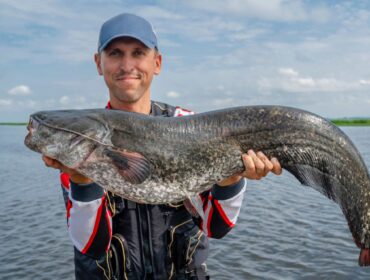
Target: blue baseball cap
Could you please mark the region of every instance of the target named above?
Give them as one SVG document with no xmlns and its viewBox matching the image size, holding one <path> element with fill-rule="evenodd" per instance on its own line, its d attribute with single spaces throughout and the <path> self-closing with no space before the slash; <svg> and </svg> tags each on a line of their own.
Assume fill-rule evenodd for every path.
<svg viewBox="0 0 370 280">
<path fill-rule="evenodd" d="M 148 21 L 141 17 L 131 14 L 127 13 L 123 13 L 116 16 L 106 21 L 102 26 L 100 30 L 98 45 L 98 52 L 101 53 L 108 44 L 113 40 L 120 37 L 131 37 L 136 39 L 140 41 L 149 48 L 158 48 L 157 37 L 152 26 Z"/>
</svg>

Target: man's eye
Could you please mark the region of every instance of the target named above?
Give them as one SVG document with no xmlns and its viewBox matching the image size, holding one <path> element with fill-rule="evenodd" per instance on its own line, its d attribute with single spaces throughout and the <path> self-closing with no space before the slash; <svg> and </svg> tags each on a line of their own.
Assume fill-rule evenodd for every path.
<svg viewBox="0 0 370 280">
<path fill-rule="evenodd" d="M 145 54 L 144 52 L 140 50 L 136 50 L 134 53 L 134 56 L 141 56 Z"/>
<path fill-rule="evenodd" d="M 119 55 L 119 52 L 115 50 L 111 50 L 113 51 L 109 52 L 109 56 L 115 56 Z"/>
</svg>

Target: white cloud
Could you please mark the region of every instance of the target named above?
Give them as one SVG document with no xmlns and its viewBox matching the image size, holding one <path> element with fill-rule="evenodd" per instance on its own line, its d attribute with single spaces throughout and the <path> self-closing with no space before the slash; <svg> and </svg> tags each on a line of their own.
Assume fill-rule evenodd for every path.
<svg viewBox="0 0 370 280">
<path fill-rule="evenodd" d="M 172 11 L 167 10 L 163 8 L 155 6 L 140 6 L 135 13 L 139 14 L 144 17 L 149 19 L 150 21 L 155 18 L 161 20 L 159 21 L 168 20 L 177 20 L 186 18 L 184 16 L 179 14 Z"/>
<path fill-rule="evenodd" d="M 235 99 L 231 97 L 226 97 L 228 98 L 216 98 L 212 100 L 212 105 L 217 106 L 215 107 L 220 107 L 235 106 L 236 102 L 236 100 Z"/>
<path fill-rule="evenodd" d="M 322 22 L 327 20 L 330 15 L 330 10 L 322 5 L 309 6 L 301 0 L 272 0 L 268 1 L 252 0 L 231 0 L 227 1 L 219 0 L 205 0 L 201 1 L 193 0 L 188 0 L 187 3 L 193 7 L 205 11 L 223 14 L 229 14 L 239 16 L 247 16 L 253 18 L 257 18 L 265 20 L 282 21 L 300 21 L 311 20 L 317 22 Z"/>
<path fill-rule="evenodd" d="M 86 98 L 84 96 L 80 96 L 76 98 L 76 99 L 78 103 L 83 103 L 81 104 L 86 103 Z"/>
<path fill-rule="evenodd" d="M 67 96 L 63 96 L 59 99 L 59 103 L 63 105 L 68 105 L 70 101 L 70 98 Z"/>
<path fill-rule="evenodd" d="M 265 28 L 248 27 L 239 31 L 232 30 L 234 31 L 230 33 L 229 38 L 233 41 L 250 41 L 253 39 L 263 35 L 269 33 L 269 29 Z"/>
<path fill-rule="evenodd" d="M 290 77 L 296 77 L 298 76 L 298 72 L 291 68 L 280 68 L 279 70 L 278 68 L 278 73 L 282 75 L 284 75 Z"/>
<path fill-rule="evenodd" d="M 83 96 L 72 96 L 72 97 L 64 95 L 59 98 L 57 104 L 52 105 L 58 108 L 80 109 L 87 108 L 94 108 L 92 107 L 102 108 L 105 101 L 104 99 L 104 102 L 100 102 L 94 97 L 87 98 Z M 52 104 L 51 102 L 50 100 L 50 104 Z"/>
<path fill-rule="evenodd" d="M 16 96 L 23 95 L 30 95 L 32 92 L 30 88 L 26 85 L 19 85 L 15 87 L 14 87 L 7 92 L 9 93 L 7 94 Z"/>
<path fill-rule="evenodd" d="M 370 80 L 364 80 L 362 79 L 358 82 L 362 85 L 370 85 Z"/>
<path fill-rule="evenodd" d="M 180 97 L 180 93 L 173 91 L 171 91 L 167 93 L 166 96 L 170 98 L 179 98 Z"/>
<path fill-rule="evenodd" d="M 365 84 L 370 84 L 370 81 L 361 80 L 360 82 L 357 81 L 345 80 L 333 78 L 320 77 L 316 78 L 309 76 L 303 76 L 297 71 L 292 68 L 279 68 L 277 72 L 281 75 L 277 77 L 276 76 L 269 78 L 265 77 L 260 79 L 258 82 L 259 88 L 263 91 L 272 91 L 277 90 L 289 92 L 303 93 L 326 92 L 343 92 L 355 90 L 360 90 L 361 86 Z"/>
<path fill-rule="evenodd" d="M 0 106 L 8 106 L 12 104 L 12 100 L 8 99 L 0 99 Z"/>
<path fill-rule="evenodd" d="M 314 86 L 316 85 L 316 81 L 312 80 L 314 79 L 310 77 L 306 78 L 300 78 L 296 80 L 297 83 L 303 86 L 315 87 Z"/>
<path fill-rule="evenodd" d="M 277 103 L 295 105 L 327 107 L 334 111 L 340 111 L 332 103 L 322 99 L 334 95 L 337 103 L 342 102 L 348 113 L 351 105 L 357 113 L 359 105 L 368 105 L 366 91 L 370 86 L 369 70 L 370 56 L 369 51 L 370 43 L 369 12 L 359 11 L 365 7 L 356 1 L 349 3 L 302 0 L 232 0 L 228 1 L 214 0 L 196 0 L 180 1 L 174 5 L 171 0 L 163 0 L 147 4 L 126 1 L 112 0 L 108 6 L 103 0 L 91 0 L 88 6 L 76 0 L 71 6 L 59 0 L 11 1 L 1 0 L 0 18 L 4 19 L 0 31 L 7 43 L 0 45 L 0 52 L 8 54 L 1 59 L 6 72 L 0 74 L 4 82 L 2 106 L 9 104 L 20 110 L 27 106 L 25 97 L 15 99 L 7 94 L 9 88 L 19 83 L 15 77 L 28 77 L 23 82 L 33 81 L 38 84 L 42 79 L 43 88 L 37 88 L 36 108 L 45 109 L 103 107 L 107 99 L 104 81 L 96 73 L 92 58 L 96 48 L 99 27 L 103 21 L 121 11 L 134 12 L 149 19 L 158 33 L 160 48 L 164 55 L 165 68 L 161 75 L 157 92 L 162 92 L 161 96 L 180 105 L 201 111 L 215 107 L 233 106 L 240 104 Z M 21 68 L 14 68 L 15 63 L 28 60 Z M 353 104 L 348 104 L 346 96 L 355 96 Z M 80 14 L 82 4 L 85 12 Z M 181 93 L 177 92 L 171 89 L 181 89 Z M 187 105 L 190 99 L 194 106 Z M 290 93 L 308 93 L 294 95 Z"/>
</svg>

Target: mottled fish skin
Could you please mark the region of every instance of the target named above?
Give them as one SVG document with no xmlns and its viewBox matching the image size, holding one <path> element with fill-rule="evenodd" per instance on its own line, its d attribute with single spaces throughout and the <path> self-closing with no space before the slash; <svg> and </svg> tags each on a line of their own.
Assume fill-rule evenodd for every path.
<svg viewBox="0 0 370 280">
<path fill-rule="evenodd" d="M 213 183 L 243 170 L 241 154 L 251 149 L 263 152 L 270 157 L 277 157 L 283 168 L 293 174 L 302 184 L 311 186 L 339 204 L 347 220 L 356 243 L 363 248 L 370 248 L 370 182 L 368 170 L 357 150 L 349 138 L 338 128 L 323 118 L 308 112 L 293 108 L 276 106 L 251 106 L 231 108 L 176 118 L 161 118 L 126 112 L 100 109 L 84 110 L 46 111 L 36 113 L 31 116 L 30 133 L 26 138 L 25 143 L 29 148 L 57 159 L 66 165 L 75 168 L 98 183 L 104 188 L 125 198 L 142 203 L 159 204 L 176 202 L 209 189 Z"/>
</svg>

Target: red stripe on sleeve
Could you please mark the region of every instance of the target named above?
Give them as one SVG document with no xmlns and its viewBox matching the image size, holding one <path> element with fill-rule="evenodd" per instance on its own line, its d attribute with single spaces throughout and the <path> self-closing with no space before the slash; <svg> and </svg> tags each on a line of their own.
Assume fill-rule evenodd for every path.
<svg viewBox="0 0 370 280">
<path fill-rule="evenodd" d="M 209 214 L 207 224 L 208 233 L 208 237 L 212 237 L 211 228 L 211 223 L 214 209 L 212 206 L 209 211 Z"/>
<path fill-rule="evenodd" d="M 219 204 L 218 200 L 214 199 L 214 201 L 213 201 L 216 208 L 219 213 L 226 224 L 230 227 L 234 227 L 234 225 L 227 216 L 223 209 L 222 210 L 222 206 Z"/>
<path fill-rule="evenodd" d="M 94 228 L 92 233 L 87 243 L 81 252 L 84 254 L 85 254 L 91 245 L 94 239 L 96 234 L 99 227 L 101 216 L 102 210 L 105 205 L 104 200 L 105 202 L 105 197 L 103 197 L 102 200 L 101 204 L 99 208 L 96 216 Z"/>
<path fill-rule="evenodd" d="M 185 112 L 192 113 L 192 111 L 187 109 L 182 108 L 178 106 L 176 106 L 176 110 L 184 111 Z"/>
<path fill-rule="evenodd" d="M 70 186 L 69 175 L 66 173 L 62 173 L 64 172 L 60 173 L 60 178 L 62 186 L 66 189 L 69 190 Z"/>
<path fill-rule="evenodd" d="M 71 203 L 70 199 L 68 199 L 67 204 L 67 210 L 66 208 L 67 212 L 66 210 L 67 214 L 66 212 L 67 216 L 67 222 L 69 220 L 70 216 L 70 210 L 72 207 L 72 201 Z"/>
</svg>

